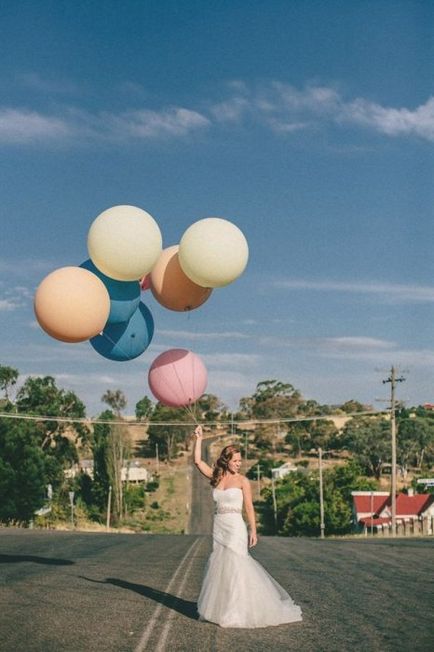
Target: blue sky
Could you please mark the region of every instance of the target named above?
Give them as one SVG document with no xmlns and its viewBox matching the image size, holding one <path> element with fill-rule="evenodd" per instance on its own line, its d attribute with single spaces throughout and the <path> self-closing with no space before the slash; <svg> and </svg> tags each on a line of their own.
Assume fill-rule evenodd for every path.
<svg viewBox="0 0 434 652">
<path fill-rule="evenodd" d="M 101 410 L 100 398 L 106 389 L 120 388 L 128 395 L 128 413 L 147 390 L 147 371 L 153 358 L 166 348 L 188 347 L 203 357 L 209 372 L 209 391 L 217 394 L 233 409 L 241 396 L 251 395 L 258 381 L 273 378 L 292 383 L 307 397 L 333 404 L 353 398 L 374 404 L 376 398 L 388 395 L 381 381 L 391 363 L 408 371 L 398 394 L 412 404 L 434 400 L 434 325 L 433 186 L 434 102 L 432 75 L 434 6 L 428 2 L 224 2 L 38 2 L 11 2 L 2 8 L 0 128 L 1 233 L 0 248 L 0 363 L 17 367 L 22 374 L 50 374 L 84 398 L 91 416 Z M 32 307 L 34 289 L 51 269 L 85 261 L 87 230 L 98 213 L 115 204 L 134 204 L 148 211 L 159 222 L 165 246 L 177 243 L 191 222 L 213 215 L 232 220 L 244 231 L 250 246 L 250 262 L 244 275 L 232 285 L 216 291 L 200 309 L 187 315 L 162 309 L 149 294 L 142 295 L 157 323 L 153 342 L 145 355 L 129 363 L 108 362 L 86 344 L 66 345 L 48 338 L 35 323 Z"/>
</svg>

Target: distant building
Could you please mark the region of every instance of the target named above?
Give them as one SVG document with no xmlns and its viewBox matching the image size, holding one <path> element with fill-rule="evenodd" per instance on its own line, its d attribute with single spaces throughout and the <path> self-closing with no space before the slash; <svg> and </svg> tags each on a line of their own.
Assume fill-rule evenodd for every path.
<svg viewBox="0 0 434 652">
<path fill-rule="evenodd" d="M 273 480 L 274 479 L 281 479 L 283 478 L 290 473 L 295 472 L 298 470 L 297 466 L 296 466 L 290 462 L 286 462 L 288 463 L 285 463 L 279 467 L 273 468 L 271 471 Z"/>
<path fill-rule="evenodd" d="M 149 482 L 152 478 L 151 473 L 136 460 L 134 460 L 123 466 L 121 473 L 122 482 L 143 483 Z M 75 478 L 78 474 L 83 473 L 87 475 L 93 480 L 94 474 L 94 463 L 92 459 L 82 459 L 78 464 L 74 464 L 70 469 L 66 469 L 64 472 L 65 477 L 70 479 Z"/>
<path fill-rule="evenodd" d="M 365 530 L 371 528 L 378 530 L 385 527 L 389 528 L 392 522 L 391 503 L 390 494 L 385 492 L 353 491 L 353 516 L 354 522 L 357 527 Z M 428 533 L 433 534 L 434 506 L 434 494 L 415 494 L 411 491 L 407 494 L 401 493 L 396 496 L 396 525 L 426 520 L 428 524 Z"/>
</svg>

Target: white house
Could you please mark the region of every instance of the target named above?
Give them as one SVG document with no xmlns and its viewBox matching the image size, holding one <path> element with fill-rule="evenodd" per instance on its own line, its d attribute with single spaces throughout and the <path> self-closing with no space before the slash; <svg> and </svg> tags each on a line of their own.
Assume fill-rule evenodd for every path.
<svg viewBox="0 0 434 652">
<path fill-rule="evenodd" d="M 287 475 L 292 472 L 296 472 L 298 470 L 296 465 L 292 464 L 294 463 L 289 462 L 285 463 L 279 467 L 273 468 L 271 471 L 273 480 L 274 479 L 281 479 L 285 477 Z"/>
</svg>

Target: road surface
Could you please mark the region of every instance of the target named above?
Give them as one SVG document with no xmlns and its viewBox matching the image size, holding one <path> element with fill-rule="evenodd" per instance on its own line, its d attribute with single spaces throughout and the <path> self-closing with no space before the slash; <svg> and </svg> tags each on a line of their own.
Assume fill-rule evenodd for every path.
<svg viewBox="0 0 434 652">
<path fill-rule="evenodd" d="M 254 652 L 295 650 L 299 652 L 342 651 L 432 651 L 434 639 L 434 581 L 433 577 L 434 541 L 425 539 L 363 541 L 263 538 L 253 554 L 290 593 L 303 610 L 303 623 L 256 630 L 230 630 L 197 620 L 195 604 L 211 542 L 209 537 L 201 535 L 94 534 L 0 529 L 0 651 L 5 652 L 102 652 L 221 651 Z"/>
</svg>

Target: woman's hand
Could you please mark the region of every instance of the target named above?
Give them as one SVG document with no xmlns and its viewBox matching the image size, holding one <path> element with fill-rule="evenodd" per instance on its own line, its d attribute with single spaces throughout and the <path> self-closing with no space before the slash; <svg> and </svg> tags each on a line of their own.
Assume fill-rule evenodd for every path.
<svg viewBox="0 0 434 652">
<path fill-rule="evenodd" d="M 195 429 L 194 434 L 197 439 L 202 439 L 203 435 L 203 432 L 202 427 L 203 426 L 197 425 Z"/>
<path fill-rule="evenodd" d="M 257 536 L 256 532 L 250 532 L 249 537 L 249 548 L 254 547 L 257 543 Z"/>
</svg>

